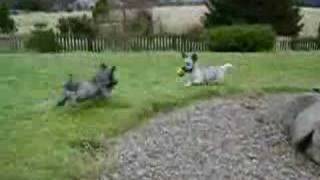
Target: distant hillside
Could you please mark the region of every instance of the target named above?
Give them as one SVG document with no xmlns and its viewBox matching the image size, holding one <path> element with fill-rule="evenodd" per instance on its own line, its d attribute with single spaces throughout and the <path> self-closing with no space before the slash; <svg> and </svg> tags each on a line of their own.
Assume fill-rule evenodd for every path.
<svg viewBox="0 0 320 180">
<path fill-rule="evenodd" d="M 168 6 L 166 7 L 160 7 L 154 8 L 153 13 L 154 25 L 154 29 L 157 33 L 157 29 L 161 29 L 166 32 L 173 33 L 183 33 L 187 31 L 196 26 L 201 26 L 201 18 L 206 11 L 206 6 Z M 45 22 L 49 23 L 49 27 L 55 28 L 56 25 L 59 18 L 63 16 L 79 16 L 83 14 L 91 15 L 90 11 L 80 11 L 82 12 L 64 13 L 45 13 L 41 12 L 33 13 L 25 13 L 18 15 L 13 16 L 13 17 L 17 23 L 19 34 L 23 34 L 28 33 L 32 30 L 34 24 L 40 22 Z M 320 23 L 320 8 L 302 8 L 301 12 L 304 16 L 302 21 L 305 25 L 300 35 L 303 36 L 317 36 L 317 28 Z"/>
</svg>

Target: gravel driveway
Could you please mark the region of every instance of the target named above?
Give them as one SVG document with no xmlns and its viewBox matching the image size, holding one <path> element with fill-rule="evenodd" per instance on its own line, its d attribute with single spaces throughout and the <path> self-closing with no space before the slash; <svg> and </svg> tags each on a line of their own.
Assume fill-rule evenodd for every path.
<svg viewBox="0 0 320 180">
<path fill-rule="evenodd" d="M 119 141 L 115 157 L 117 166 L 116 170 L 110 171 L 106 170 L 100 178 L 104 180 L 112 179 L 129 180 L 207 180 L 229 179 L 290 180 L 316 180 L 320 179 L 320 167 L 307 160 L 303 156 L 296 153 L 289 144 L 282 125 L 274 120 L 289 100 L 297 96 L 281 94 L 261 97 L 254 95 L 243 98 L 236 97 L 227 99 L 214 99 L 203 102 L 169 113 L 160 114 L 143 127 L 129 133 Z"/>
</svg>

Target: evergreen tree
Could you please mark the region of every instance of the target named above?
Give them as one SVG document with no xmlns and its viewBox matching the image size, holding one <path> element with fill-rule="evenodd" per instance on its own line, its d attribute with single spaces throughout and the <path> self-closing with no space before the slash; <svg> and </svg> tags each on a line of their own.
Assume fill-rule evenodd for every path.
<svg viewBox="0 0 320 180">
<path fill-rule="evenodd" d="M 319 23 L 318 30 L 318 38 L 320 41 L 320 25 Z"/>
<path fill-rule="evenodd" d="M 0 6 L 0 33 L 9 33 L 14 31 L 15 29 L 15 25 L 14 20 L 10 18 L 10 13 L 8 8 L 6 4 L 2 3 Z"/>
<path fill-rule="evenodd" d="M 110 8 L 109 0 L 98 0 L 98 1 L 92 11 L 92 15 L 95 20 L 96 20 L 101 16 L 103 17 L 108 15 L 109 14 Z"/>
<path fill-rule="evenodd" d="M 302 17 L 299 12 L 299 8 L 295 4 L 295 0 L 230 0 L 208 0 L 207 6 L 209 9 L 209 13 L 206 14 L 205 26 L 210 27 L 223 25 L 244 24 L 242 23 L 255 24 L 271 24 L 276 32 L 280 35 L 290 36 L 294 36 L 298 34 L 303 26 L 300 22 Z"/>
</svg>

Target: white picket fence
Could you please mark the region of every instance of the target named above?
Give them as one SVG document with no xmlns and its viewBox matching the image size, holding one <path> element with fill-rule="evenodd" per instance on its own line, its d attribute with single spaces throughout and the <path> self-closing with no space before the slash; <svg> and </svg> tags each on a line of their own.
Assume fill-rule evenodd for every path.
<svg viewBox="0 0 320 180">
<path fill-rule="evenodd" d="M 307 38 L 295 39 L 288 37 L 279 37 L 276 42 L 275 46 L 275 50 L 278 51 L 290 51 L 288 50 L 295 51 L 316 51 L 320 50 L 320 39 L 311 38 Z"/>
<path fill-rule="evenodd" d="M 203 41 L 198 41 L 192 40 L 182 36 L 163 36 L 141 37 L 137 37 L 124 40 L 122 39 L 109 39 L 99 38 L 91 40 L 87 38 L 66 37 L 62 36 L 57 36 L 56 38 L 57 42 L 61 45 L 62 52 L 79 51 L 91 51 L 95 52 L 108 51 L 172 51 L 209 51 L 209 47 L 207 43 Z M 316 51 L 320 50 L 320 39 L 310 38 L 293 39 L 288 37 L 279 37 L 276 41 L 274 49 L 276 51 Z M 25 38 L 18 36 L 0 36 L 0 51 L 4 49 L 7 50 L 12 50 L 14 51 L 24 49 Z"/>
<path fill-rule="evenodd" d="M 84 37 L 60 36 L 55 37 L 57 41 L 61 47 L 63 52 L 74 51 L 91 51 L 95 52 L 108 51 L 167 51 L 171 50 L 178 51 L 208 51 L 208 47 L 205 41 L 193 40 L 183 36 L 176 35 L 172 36 L 144 36 L 132 37 L 124 39 L 101 38 L 91 39 Z"/>
</svg>

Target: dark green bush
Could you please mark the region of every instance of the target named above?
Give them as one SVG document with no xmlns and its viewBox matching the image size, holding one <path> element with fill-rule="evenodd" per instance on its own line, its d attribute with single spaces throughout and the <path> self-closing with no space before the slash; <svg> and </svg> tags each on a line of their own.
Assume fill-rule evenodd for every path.
<svg viewBox="0 0 320 180">
<path fill-rule="evenodd" d="M 195 25 L 189 29 L 184 35 L 188 38 L 192 39 L 193 40 L 201 40 L 205 37 L 203 37 L 205 33 L 204 32 L 205 30 L 203 29 L 205 28 L 199 25 Z"/>
<path fill-rule="evenodd" d="M 43 29 L 47 28 L 48 24 L 43 22 L 39 22 L 34 24 L 34 28 L 39 29 Z"/>
<path fill-rule="evenodd" d="M 16 27 L 15 24 L 14 20 L 11 18 L 10 17 L 10 13 L 8 7 L 7 8 L 6 4 L 2 3 L 1 5 L 0 3 L 0 33 L 10 33 L 14 31 Z"/>
<path fill-rule="evenodd" d="M 94 48 L 91 42 L 98 36 L 99 31 L 98 26 L 92 18 L 86 15 L 84 15 L 80 17 L 64 17 L 59 19 L 57 27 L 59 30 L 61 35 L 67 36 L 84 37 L 88 38 L 88 41 L 90 41 L 89 46 L 89 50 L 93 50 Z"/>
<path fill-rule="evenodd" d="M 26 47 L 29 49 L 37 51 L 42 53 L 51 52 L 58 52 L 61 48 L 57 41 L 56 40 L 54 31 L 52 29 L 48 30 L 41 29 L 37 29 L 33 31 L 30 37 L 26 43 Z"/>
<path fill-rule="evenodd" d="M 208 37 L 210 50 L 215 51 L 225 51 L 248 52 L 267 51 L 273 49 L 275 41 L 276 36 L 274 31 L 270 26 L 260 25 L 237 25 L 235 26 L 227 26 L 217 27 L 212 29 L 208 31 Z"/>
<path fill-rule="evenodd" d="M 109 0 L 98 0 L 96 4 L 95 3 L 95 7 L 92 10 L 92 16 L 96 21 L 100 18 L 104 18 L 108 16 L 110 9 L 110 7 Z"/>
<path fill-rule="evenodd" d="M 53 8 L 54 2 L 53 0 L 20 0 L 13 3 L 15 4 L 14 7 L 16 9 L 32 11 L 47 11 L 51 9 L 52 6 Z"/>
<path fill-rule="evenodd" d="M 303 23 L 301 21 L 303 15 L 300 11 L 300 7 L 295 5 L 295 0 L 228 0 L 208 0 L 204 2 L 206 2 L 209 12 L 205 14 L 206 20 L 205 18 L 204 24 L 206 28 L 210 28 L 224 25 L 255 24 L 270 24 L 278 35 L 283 36 L 297 36 L 303 27 Z"/>
<path fill-rule="evenodd" d="M 152 35 L 153 31 L 152 15 L 147 11 L 142 10 L 138 12 L 135 18 L 128 22 L 126 29 L 128 34 L 134 36 L 145 36 Z"/>
<path fill-rule="evenodd" d="M 59 19 L 57 27 L 62 35 L 82 36 L 93 38 L 97 35 L 98 31 L 98 29 L 94 22 L 92 18 L 91 18 L 86 15 L 84 15 L 80 17 L 64 17 Z"/>
</svg>

